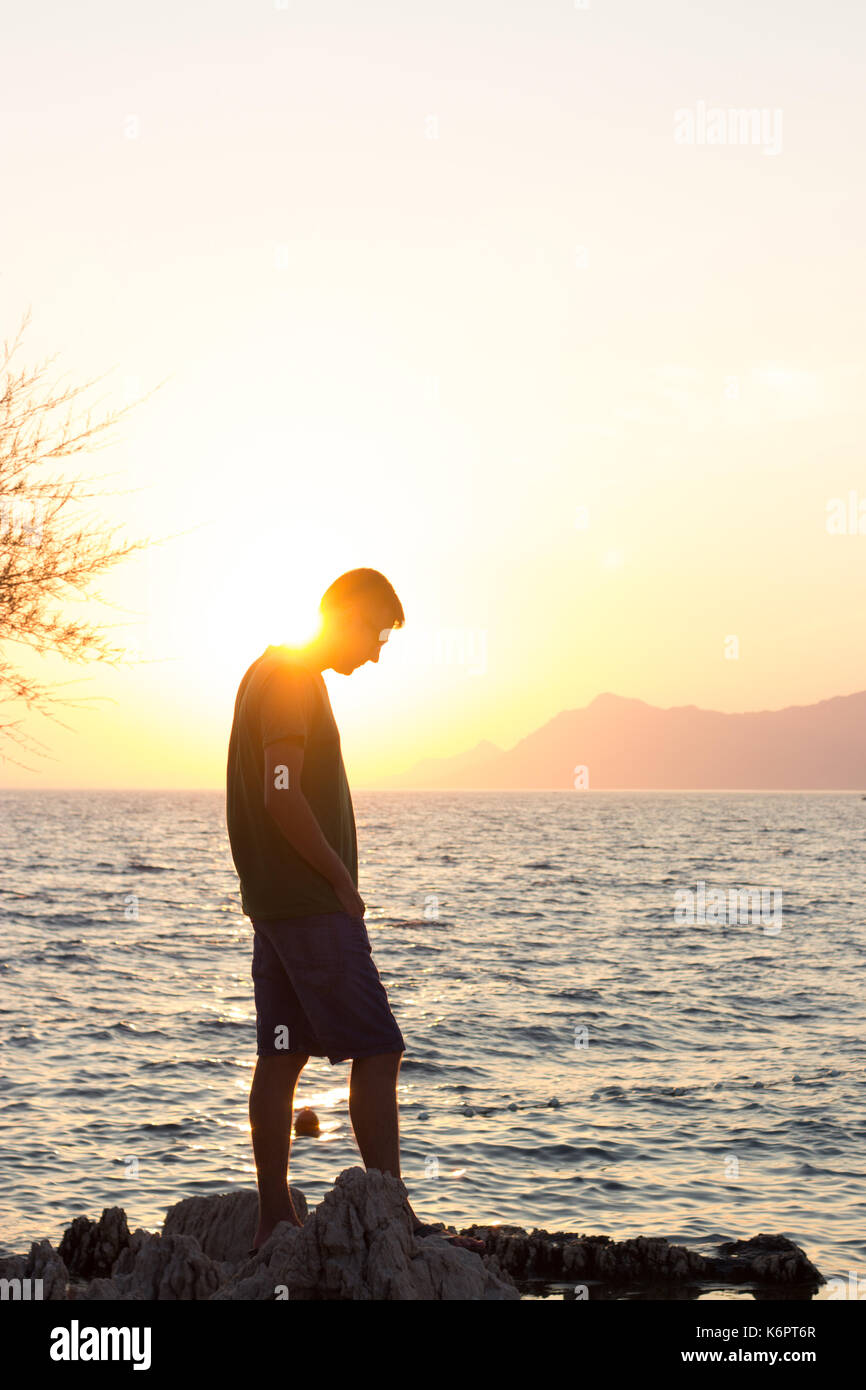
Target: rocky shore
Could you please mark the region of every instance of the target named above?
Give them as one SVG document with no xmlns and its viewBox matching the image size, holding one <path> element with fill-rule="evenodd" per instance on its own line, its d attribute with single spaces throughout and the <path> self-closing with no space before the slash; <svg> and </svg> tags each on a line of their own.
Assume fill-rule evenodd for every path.
<svg viewBox="0 0 866 1390">
<path fill-rule="evenodd" d="M 254 1189 L 182 1200 L 168 1209 L 161 1232 L 129 1231 L 123 1208 L 106 1208 L 98 1221 L 78 1216 L 66 1230 L 56 1250 L 49 1241 L 34 1242 L 27 1254 L 0 1258 L 0 1280 L 23 1282 L 4 1287 L 4 1295 L 75 1301 L 208 1300 L 518 1300 L 526 1280 L 585 1287 L 589 1297 L 617 1297 L 617 1290 L 652 1290 L 657 1297 L 688 1298 L 702 1287 L 745 1286 L 783 1297 L 796 1291 L 804 1297 L 826 1281 L 800 1248 L 783 1236 L 764 1235 L 720 1245 L 715 1256 L 704 1256 L 660 1238 L 639 1237 L 618 1242 L 606 1237 L 478 1224 L 459 1233 L 487 1241 L 483 1256 L 448 1243 L 449 1227 L 422 1237 L 414 1235 L 405 1186 L 391 1175 L 355 1167 L 344 1170 L 320 1204 L 309 1214 L 302 1192 L 292 1188 L 295 1207 L 304 1224 L 298 1229 L 283 1223 L 253 1258 L 248 1257 L 257 1219 L 257 1198 Z"/>
</svg>

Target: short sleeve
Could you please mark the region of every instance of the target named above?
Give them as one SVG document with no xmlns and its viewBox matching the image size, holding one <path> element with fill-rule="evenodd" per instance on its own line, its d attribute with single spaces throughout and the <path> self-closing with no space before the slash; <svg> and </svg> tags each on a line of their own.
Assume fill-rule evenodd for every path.
<svg viewBox="0 0 866 1390">
<path fill-rule="evenodd" d="M 279 668 L 266 678 L 260 696 L 261 747 L 266 748 L 270 743 L 290 739 L 304 746 L 311 730 L 316 703 L 315 685 L 312 676 L 301 668 L 284 666 Z"/>
</svg>

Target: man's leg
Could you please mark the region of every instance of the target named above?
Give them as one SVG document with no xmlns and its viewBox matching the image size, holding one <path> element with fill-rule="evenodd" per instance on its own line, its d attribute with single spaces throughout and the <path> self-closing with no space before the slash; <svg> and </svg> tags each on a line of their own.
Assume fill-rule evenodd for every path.
<svg viewBox="0 0 866 1390">
<path fill-rule="evenodd" d="M 355 1135 L 366 1169 L 376 1168 L 400 1178 L 399 1129 L 397 1097 L 397 1078 L 402 1057 L 401 1051 L 353 1059 L 350 1076 L 349 1111 Z M 416 1226 L 422 1225 L 410 1203 L 410 1210 Z"/>
<path fill-rule="evenodd" d="M 376 1168 L 400 1178 L 399 1130 L 396 1086 L 402 1052 L 391 1052 L 353 1060 L 350 1075 L 349 1111 L 356 1139 L 366 1168 Z"/>
<path fill-rule="evenodd" d="M 308 1054 L 287 1052 L 272 1056 L 258 1056 L 248 1104 L 259 1196 L 259 1218 L 253 1245 L 257 1248 L 265 1242 L 279 1222 L 288 1221 L 297 1226 L 302 1224 L 293 1206 L 288 1185 L 288 1164 L 290 1148 L 294 1090 L 298 1077 L 308 1059 Z"/>
<path fill-rule="evenodd" d="M 376 1168 L 400 1178 L 399 1133 L 397 1098 L 397 1077 L 403 1053 L 396 1052 L 354 1059 L 351 1066 L 349 1109 L 354 1132 L 366 1169 Z M 469 1237 L 451 1236 L 446 1238 L 451 1244 L 482 1254 L 485 1248 L 484 1241 Z M 414 1229 L 428 1234 L 432 1228 L 424 1225 L 409 1203 Z"/>
</svg>

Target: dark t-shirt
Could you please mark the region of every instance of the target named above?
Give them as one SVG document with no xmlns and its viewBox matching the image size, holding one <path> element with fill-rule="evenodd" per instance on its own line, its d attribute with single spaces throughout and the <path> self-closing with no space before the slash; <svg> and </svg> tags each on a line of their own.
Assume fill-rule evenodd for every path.
<svg viewBox="0 0 866 1390">
<path fill-rule="evenodd" d="M 238 689 L 228 752 L 226 814 L 232 856 L 239 876 L 243 912 L 252 919 L 276 919 L 345 911 L 330 883 L 289 843 L 264 805 L 264 749 L 268 743 L 290 738 L 305 747 L 300 787 L 325 837 L 346 866 L 357 888 L 358 879 L 356 830 L 352 803 L 341 752 L 340 738 L 322 673 L 308 666 L 290 648 L 270 646 L 246 671 Z"/>
</svg>

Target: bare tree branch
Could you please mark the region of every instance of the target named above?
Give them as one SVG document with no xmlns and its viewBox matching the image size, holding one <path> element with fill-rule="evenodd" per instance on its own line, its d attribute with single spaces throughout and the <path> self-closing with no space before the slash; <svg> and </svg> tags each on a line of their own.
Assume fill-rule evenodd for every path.
<svg viewBox="0 0 866 1390">
<path fill-rule="evenodd" d="M 13 371 L 11 365 L 32 315 L 29 308 L 11 345 L 4 339 L 0 365 L 0 717 L 8 703 L 18 703 L 62 725 L 55 712 L 57 706 L 79 706 L 96 697 L 66 696 L 57 693 L 57 685 L 23 673 L 8 656 L 9 644 L 22 644 L 41 655 L 52 653 L 72 662 L 105 662 L 115 666 L 132 660 L 124 647 L 109 640 L 105 624 L 64 614 L 64 607 L 71 599 L 104 602 L 94 590 L 95 580 L 128 556 L 173 537 L 116 543 L 117 527 L 107 527 L 98 516 L 89 521 L 78 514 L 82 501 L 113 493 L 86 491 L 83 480 L 62 475 L 44 476 L 48 463 L 112 445 L 111 429 L 164 385 L 93 422 L 91 405 L 81 418 L 79 399 L 103 377 L 60 389 L 45 382 L 54 356 L 32 368 Z M 44 743 L 22 730 L 22 719 L 0 720 L 0 741 L 39 756 L 46 756 Z"/>
</svg>

